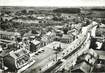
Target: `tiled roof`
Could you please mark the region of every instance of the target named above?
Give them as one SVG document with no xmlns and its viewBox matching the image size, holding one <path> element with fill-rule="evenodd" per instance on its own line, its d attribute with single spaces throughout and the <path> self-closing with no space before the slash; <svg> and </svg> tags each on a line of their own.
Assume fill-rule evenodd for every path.
<svg viewBox="0 0 105 73">
<path fill-rule="evenodd" d="M 35 45 L 36 45 L 40 43 L 40 41 L 33 39 L 35 40 L 30 41 Z"/>
<path fill-rule="evenodd" d="M 85 62 L 83 62 L 74 66 L 71 72 L 76 72 L 74 71 L 79 70 L 85 73 L 90 73 L 90 72 L 93 67 L 87 63 Z"/>
<path fill-rule="evenodd" d="M 105 61 L 105 51 L 97 50 L 94 51 L 99 55 L 99 59 L 104 59 Z"/>
</svg>

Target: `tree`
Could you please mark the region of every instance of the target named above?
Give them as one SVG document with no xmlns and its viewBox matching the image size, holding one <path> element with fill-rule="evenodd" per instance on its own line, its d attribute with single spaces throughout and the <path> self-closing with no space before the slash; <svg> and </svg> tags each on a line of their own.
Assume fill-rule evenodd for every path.
<svg viewBox="0 0 105 73">
<path fill-rule="evenodd" d="M 65 28 L 63 30 L 64 34 L 67 34 L 68 30 L 69 29 Z"/>
<path fill-rule="evenodd" d="M 26 10 L 22 10 L 21 13 L 23 14 L 27 14 L 27 11 Z"/>
<path fill-rule="evenodd" d="M 54 10 L 53 11 L 53 12 L 60 13 L 80 13 L 80 9 L 78 8 L 58 8 Z"/>
<path fill-rule="evenodd" d="M 98 41 L 94 38 L 91 38 L 91 41 L 90 48 L 95 49 L 96 49 L 97 46 L 96 41 Z"/>
<path fill-rule="evenodd" d="M 101 50 L 105 51 L 105 40 L 102 45 Z"/>
</svg>

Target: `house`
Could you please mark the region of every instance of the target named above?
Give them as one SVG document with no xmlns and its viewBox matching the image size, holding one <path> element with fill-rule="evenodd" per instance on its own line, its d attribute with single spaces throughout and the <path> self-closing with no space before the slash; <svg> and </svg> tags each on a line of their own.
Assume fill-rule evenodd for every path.
<svg viewBox="0 0 105 73">
<path fill-rule="evenodd" d="M 54 38 L 56 37 L 56 33 L 54 31 L 50 31 L 47 33 L 43 36 L 42 35 L 41 41 L 43 44 L 41 45 L 46 45 L 52 42 L 53 42 Z"/>
<path fill-rule="evenodd" d="M 54 29 L 58 30 L 62 30 L 63 28 L 63 26 L 57 25 L 58 26 L 54 26 Z"/>
<path fill-rule="evenodd" d="M 39 41 L 35 39 L 31 41 L 30 44 L 30 51 L 33 52 L 39 49 L 40 47 L 40 41 Z"/>
<path fill-rule="evenodd" d="M 69 35 L 63 34 L 62 38 L 61 38 L 60 42 L 65 43 L 71 43 L 73 40 L 73 35 Z"/>
<path fill-rule="evenodd" d="M 99 59 L 105 60 L 105 51 L 97 50 L 94 51 L 99 55 L 99 56 L 98 60 Z"/>
<path fill-rule="evenodd" d="M 33 23 L 39 23 L 39 22 L 38 18 L 37 20 L 30 20 L 26 19 L 28 20 L 19 19 L 18 19 L 11 20 L 14 22 L 23 23 L 27 24 L 26 23 L 30 24 Z"/>
<path fill-rule="evenodd" d="M 71 71 L 71 72 L 76 73 L 76 72 L 81 73 L 91 73 L 93 68 L 94 67 L 91 67 L 87 62 L 83 62 L 79 64 L 74 66 L 74 67 Z"/>
<path fill-rule="evenodd" d="M 94 72 L 105 72 L 105 51 L 97 50 L 94 51 L 99 55 L 99 57 L 96 62 L 95 69 L 94 67 Z"/>
<path fill-rule="evenodd" d="M 26 50 L 30 51 L 30 40 L 27 38 L 25 38 L 22 40 L 23 41 L 19 43 L 20 48 L 24 48 Z"/>
<path fill-rule="evenodd" d="M 20 33 L 16 32 L 12 32 L 4 31 L 0 30 L 0 39 L 9 40 L 16 40 L 16 37 L 20 37 L 22 35 Z"/>
<path fill-rule="evenodd" d="M 2 47 L 0 44 L 0 52 L 1 52 L 3 48 Z"/>
<path fill-rule="evenodd" d="M 73 36 L 73 40 L 75 40 L 76 39 L 78 34 L 79 34 L 79 30 L 75 29 L 73 29 L 67 32 L 68 35 L 72 35 Z"/>
<path fill-rule="evenodd" d="M 2 70 L 6 70 L 7 69 L 5 65 L 4 64 L 4 59 L 9 53 L 9 51 L 7 50 L 2 50 L 0 53 L 0 69 Z"/>
<path fill-rule="evenodd" d="M 75 40 L 75 36 L 71 33 L 64 34 L 60 33 L 56 33 L 56 38 L 55 36 L 54 41 L 59 41 L 63 43 L 68 43 L 66 44 L 73 42 L 71 41 Z"/>
<path fill-rule="evenodd" d="M 90 50 L 85 51 L 82 55 L 77 58 L 77 60 L 76 65 L 72 68 L 71 72 L 76 72 L 87 73 L 91 73 L 93 70 L 96 62 L 98 58 L 98 56 L 96 52 L 92 49 L 88 49 Z"/>
<path fill-rule="evenodd" d="M 8 21 L 13 19 L 15 17 L 9 16 L 5 16 L 1 18 L 4 20 L 2 21 Z"/>
<path fill-rule="evenodd" d="M 30 31 L 24 34 L 23 37 L 26 37 L 31 38 L 31 37 L 35 38 L 35 36 L 39 36 L 41 34 L 39 33 L 35 30 L 30 30 Z"/>
<path fill-rule="evenodd" d="M 12 70 L 16 70 L 21 68 L 28 64 L 30 60 L 30 57 L 29 52 L 23 49 L 19 49 L 15 51 L 12 51 L 9 53 L 10 54 L 5 57 L 4 58 L 4 64 L 7 68 L 8 66 L 8 69 Z"/>
</svg>

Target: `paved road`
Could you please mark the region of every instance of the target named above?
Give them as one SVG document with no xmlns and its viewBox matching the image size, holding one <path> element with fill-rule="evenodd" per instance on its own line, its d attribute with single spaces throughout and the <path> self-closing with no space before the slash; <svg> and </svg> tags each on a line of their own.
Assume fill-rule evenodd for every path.
<svg viewBox="0 0 105 73">
<path fill-rule="evenodd" d="M 58 47 L 60 43 L 63 49 L 64 49 L 69 45 L 67 44 L 66 44 L 58 42 L 54 42 L 40 49 L 45 49 L 45 51 L 44 52 L 39 54 L 40 55 L 34 55 L 33 58 L 36 62 L 30 67 L 26 70 L 23 72 L 21 73 L 33 73 L 31 72 L 36 73 L 40 73 L 40 68 L 42 72 L 43 69 L 44 71 L 46 67 L 47 70 L 47 66 L 50 67 L 47 65 L 51 65 L 56 62 L 56 55 L 54 49 L 53 51 L 53 46 L 57 47 L 57 45 Z"/>
<path fill-rule="evenodd" d="M 88 49 L 89 49 L 90 43 L 90 39 L 89 41 L 90 37 L 90 33 L 87 34 L 87 39 L 85 40 L 84 45 L 77 49 L 79 50 L 77 51 L 64 61 L 65 62 L 61 64 L 63 65 L 59 68 L 55 70 L 55 72 L 63 69 L 63 68 L 68 69 L 72 66 L 73 66 L 74 63 L 75 65 L 76 58 L 80 55 L 85 51 Z M 86 34 L 87 33 L 86 30 L 87 32 L 87 27 L 84 27 L 82 31 L 83 31 L 82 34 Z M 94 33 L 96 29 L 96 25 L 92 30 L 92 32 L 91 30 L 92 34 L 96 34 Z M 94 24 L 96 24 L 95 22 Z"/>
<path fill-rule="evenodd" d="M 67 70 L 69 70 L 71 66 L 74 66 L 76 61 L 76 58 L 81 55 L 84 51 L 88 50 L 90 45 L 90 41 L 87 41 L 85 45 L 80 48 L 78 48 L 78 51 L 77 51 L 72 55 L 68 58 L 67 58 L 60 68 L 59 70 L 63 69 L 64 68 Z"/>
<path fill-rule="evenodd" d="M 48 68 L 49 66 L 50 65 L 51 65 L 55 62 L 57 62 L 52 60 L 56 59 L 55 51 L 53 50 L 53 46 L 56 46 L 60 44 L 60 42 L 54 42 L 40 49 L 45 49 L 45 52 L 41 53 L 39 54 L 41 55 L 35 56 L 32 58 L 36 60 L 36 61 L 32 66 L 23 72 L 24 73 L 40 73 L 40 70 L 44 70 Z M 64 45 L 61 47 L 66 48 L 65 51 L 69 50 L 68 51 L 71 49 L 69 47 L 67 50 L 67 46 L 69 46 L 65 44 L 61 44 Z M 59 58 L 61 58 L 62 54 L 61 56 L 62 52 L 61 51 L 58 55 Z M 74 42 L 72 46 L 71 44 L 71 47 L 75 44 Z M 83 32 L 84 35 L 86 32 Z M 85 28 L 85 30 L 86 30 L 86 29 Z M 69 43 L 69 45 L 70 45 L 70 44 Z"/>
</svg>

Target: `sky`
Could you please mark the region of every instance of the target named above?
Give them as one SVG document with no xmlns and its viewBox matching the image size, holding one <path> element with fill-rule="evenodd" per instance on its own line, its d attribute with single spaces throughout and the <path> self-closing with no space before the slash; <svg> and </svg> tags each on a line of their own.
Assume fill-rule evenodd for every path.
<svg viewBox="0 0 105 73">
<path fill-rule="evenodd" d="M 42 6 L 40 7 L 44 6 L 57 7 L 75 7 L 78 6 L 76 7 L 81 6 L 105 6 L 105 0 L 0 0 L 0 6 Z"/>
</svg>

